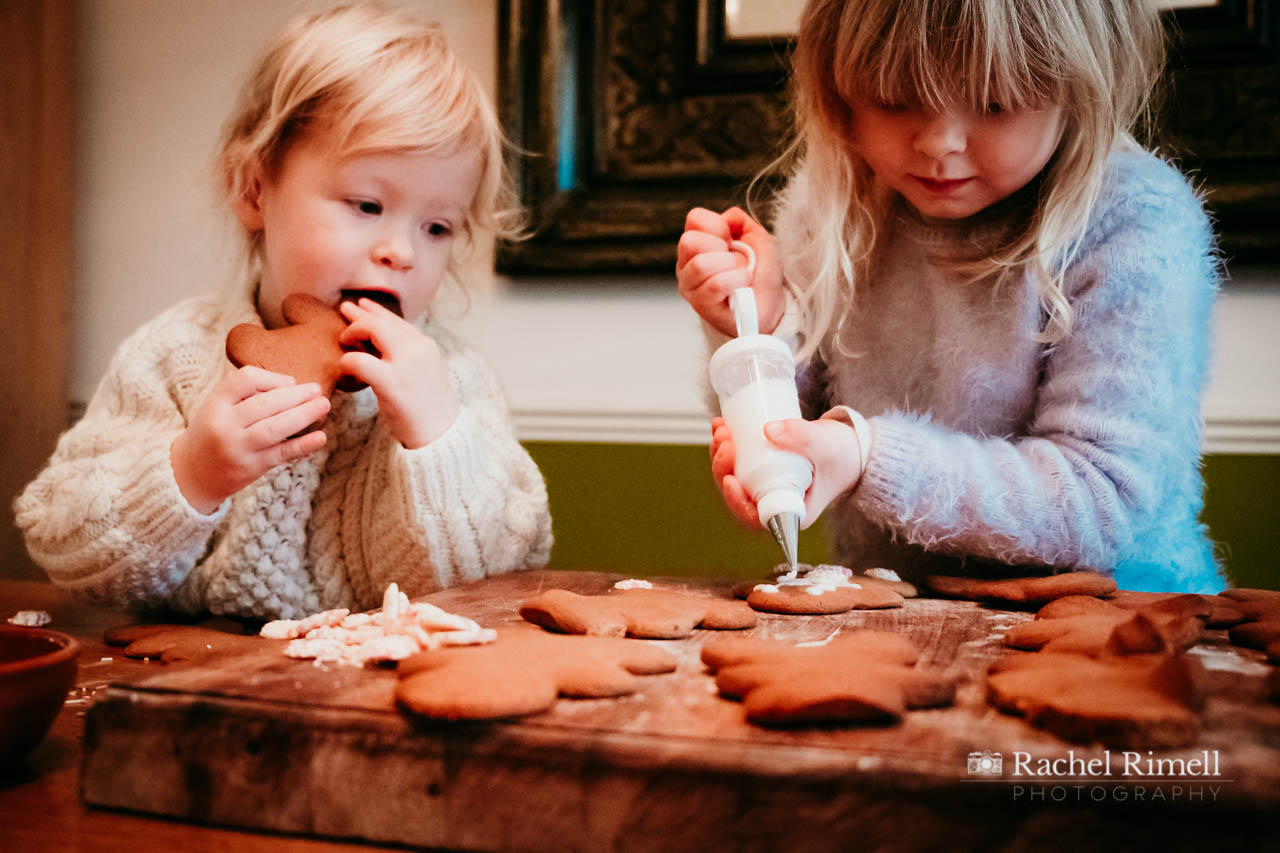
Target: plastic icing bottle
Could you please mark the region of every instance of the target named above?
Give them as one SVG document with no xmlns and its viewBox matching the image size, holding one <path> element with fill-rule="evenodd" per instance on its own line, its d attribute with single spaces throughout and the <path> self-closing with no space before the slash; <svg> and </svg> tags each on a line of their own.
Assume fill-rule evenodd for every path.
<svg viewBox="0 0 1280 853">
<path fill-rule="evenodd" d="M 812 480 L 812 464 L 802 456 L 775 448 L 764 435 L 763 426 L 770 421 L 801 417 L 792 355 L 786 343 L 772 336 L 758 333 L 754 294 L 748 286 L 733 293 L 731 300 L 739 337 L 725 343 L 712 356 L 709 367 L 710 380 L 736 447 L 735 474 L 756 503 L 760 518 L 777 539 L 792 570 L 796 568 L 798 531 L 805 517 L 804 496 Z M 735 241 L 730 247 L 746 252 L 751 269 L 755 258 L 748 247 Z"/>
</svg>

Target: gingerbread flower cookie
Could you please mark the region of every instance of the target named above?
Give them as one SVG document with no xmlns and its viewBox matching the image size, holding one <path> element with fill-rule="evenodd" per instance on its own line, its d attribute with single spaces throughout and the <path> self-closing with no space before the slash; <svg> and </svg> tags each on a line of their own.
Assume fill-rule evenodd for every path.
<svg viewBox="0 0 1280 853">
<path fill-rule="evenodd" d="M 904 598 L 895 588 L 892 581 L 853 575 L 850 569 L 841 566 L 821 565 L 814 567 L 805 566 L 794 575 L 785 573 L 770 581 L 756 583 L 748 582 L 735 586 L 734 594 L 745 598 L 753 609 L 768 612 L 793 615 L 812 615 L 841 613 L 856 609 L 879 609 L 903 606 Z"/>
<path fill-rule="evenodd" d="M 909 640 L 898 634 L 867 630 L 840 635 L 821 646 L 795 646 L 776 641 L 742 637 L 716 638 L 703 646 L 702 661 L 716 673 L 716 685 L 725 696 L 742 699 L 748 720 L 758 724 L 771 725 L 848 721 L 861 722 L 895 722 L 910 709 L 944 706 L 954 702 L 955 678 L 932 669 L 916 666 L 917 652 Z"/>
<path fill-rule="evenodd" d="M 494 719 L 535 713 L 550 708 L 559 696 L 575 698 L 603 698 L 624 696 L 639 689 L 639 676 L 674 671 L 677 662 L 669 653 L 653 644 L 611 637 L 552 634 L 529 626 L 517 626 L 498 630 L 496 641 L 488 645 L 447 647 L 425 651 L 399 663 L 396 703 L 414 714 L 435 719 L 462 720 Z"/>
<path fill-rule="evenodd" d="M 1042 604 L 1057 598 L 1073 595 L 1103 596 L 1115 591 L 1117 587 L 1113 579 L 1096 572 L 1076 571 L 1045 576 L 992 579 L 932 575 L 926 578 L 926 585 L 932 590 L 947 597 L 1015 605 Z"/>
<path fill-rule="evenodd" d="M 600 596 L 586 596 L 562 589 L 548 590 L 520 605 L 519 614 L 527 621 L 552 631 L 575 634 L 656 639 L 676 639 L 689 636 L 695 627 L 733 630 L 753 627 L 756 622 L 755 613 L 740 602 L 675 590 L 648 588 L 624 581 L 625 586 Z"/>
</svg>

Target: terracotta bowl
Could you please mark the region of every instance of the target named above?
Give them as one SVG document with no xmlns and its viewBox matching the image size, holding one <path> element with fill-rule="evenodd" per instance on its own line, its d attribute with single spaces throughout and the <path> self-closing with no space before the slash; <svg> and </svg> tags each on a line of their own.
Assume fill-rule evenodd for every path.
<svg viewBox="0 0 1280 853">
<path fill-rule="evenodd" d="M 0 765 L 19 762 L 43 739 L 63 705 L 69 690 L 75 683 L 80 644 L 74 638 L 59 632 L 36 628 L 0 625 Z"/>
</svg>

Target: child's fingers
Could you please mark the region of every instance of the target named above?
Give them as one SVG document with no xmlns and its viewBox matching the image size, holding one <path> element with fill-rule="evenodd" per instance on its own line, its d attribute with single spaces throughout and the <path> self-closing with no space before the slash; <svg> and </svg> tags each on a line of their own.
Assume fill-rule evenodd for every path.
<svg viewBox="0 0 1280 853">
<path fill-rule="evenodd" d="M 701 231 L 690 230 L 683 233 L 680 238 L 677 245 L 677 260 L 676 269 L 679 274 L 692 258 L 700 254 L 708 252 L 728 252 L 728 244 L 718 237 Z"/>
<path fill-rule="evenodd" d="M 721 492 L 726 504 L 732 515 L 749 528 L 756 529 L 762 527 L 755 503 L 746 492 L 740 481 L 730 473 L 719 480 Z"/>
<path fill-rule="evenodd" d="M 712 469 L 713 477 L 718 481 L 723 477 L 734 472 L 736 463 L 736 446 L 732 440 L 726 438 L 718 443 L 713 453 L 712 460 Z"/>
<path fill-rule="evenodd" d="M 702 253 L 690 259 L 681 276 L 680 291 L 687 298 L 692 296 L 709 304 L 716 304 L 726 300 L 734 290 L 750 285 L 751 278 L 742 255 L 726 251 Z"/>
<path fill-rule="evenodd" d="M 330 408 L 330 401 L 324 397 L 318 397 L 299 405 L 277 413 L 256 422 L 245 431 L 251 452 L 259 452 L 279 446 L 292 436 L 318 421 L 327 414 Z"/>
<path fill-rule="evenodd" d="M 321 387 L 316 383 L 284 385 L 255 393 L 235 404 L 234 408 L 237 421 L 244 426 L 248 427 L 264 419 L 300 405 L 310 400 L 321 396 Z"/>
<path fill-rule="evenodd" d="M 371 386 L 376 390 L 385 386 L 390 376 L 392 369 L 389 363 L 378 357 L 363 351 L 353 351 L 344 354 L 339 361 L 339 367 L 344 375 L 351 376 L 363 384 Z M 375 342 L 375 346 L 379 346 L 379 350 L 385 354 L 386 350 Z"/>
<path fill-rule="evenodd" d="M 321 430 L 315 430 L 292 438 L 278 445 L 270 451 L 275 455 L 274 463 L 271 467 L 280 464 L 284 464 L 304 457 L 322 448 L 327 440 L 326 434 Z"/>
<path fill-rule="evenodd" d="M 685 231 L 700 231 L 711 235 L 727 243 L 732 237 L 730 228 L 724 216 L 711 210 L 700 207 L 694 207 L 686 216 Z"/>
<path fill-rule="evenodd" d="M 234 405 L 258 393 L 297 383 L 291 376 L 274 372 L 252 365 L 245 365 L 232 372 L 225 381 L 227 390 Z"/>
</svg>

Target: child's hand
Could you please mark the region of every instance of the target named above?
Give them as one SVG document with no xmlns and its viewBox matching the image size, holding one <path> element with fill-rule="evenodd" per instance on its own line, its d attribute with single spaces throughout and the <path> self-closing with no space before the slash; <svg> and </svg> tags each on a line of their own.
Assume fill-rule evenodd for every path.
<svg viewBox="0 0 1280 853">
<path fill-rule="evenodd" d="M 749 284 L 755 292 L 760 332 L 771 333 L 781 320 L 784 308 L 783 280 L 773 237 L 768 231 L 739 208 L 733 207 L 721 214 L 702 208 L 691 209 L 686 219 L 685 231 L 679 240 L 676 270 L 680 293 L 701 317 L 719 331 L 732 336 L 737 332 L 728 301 L 731 292 Z M 750 245 L 756 255 L 757 262 L 753 281 L 747 274 L 745 256 L 728 248 L 730 240 L 740 240 Z"/>
<path fill-rule="evenodd" d="M 862 474 L 861 447 L 854 429 L 842 421 L 831 419 L 808 421 L 801 419 L 790 419 L 766 423 L 765 436 L 776 448 L 797 453 L 810 461 L 814 469 L 813 480 L 805 496 L 806 517 L 803 527 L 811 525 L 834 499 L 856 485 Z M 730 430 L 722 418 L 717 417 L 712 420 L 713 434 L 711 448 L 713 476 L 732 514 L 748 527 L 758 528 L 763 526 L 752 498 L 735 474 L 736 450 Z"/>
<path fill-rule="evenodd" d="M 424 446 L 440 436 L 457 418 L 459 406 L 449 381 L 448 372 L 438 344 L 404 319 L 368 298 L 360 298 L 357 303 L 343 302 L 339 308 L 350 324 L 339 339 L 345 347 L 369 340 L 381 357 L 362 351 L 346 353 L 339 362 L 343 371 L 372 387 L 378 399 L 380 415 L 403 446 L 410 449 Z"/>
<path fill-rule="evenodd" d="M 190 505 L 204 515 L 213 512 L 223 501 L 276 466 L 301 458 L 323 447 L 327 436 L 318 430 L 302 435 L 295 435 L 328 414 L 330 403 L 316 383 L 296 384 L 293 378 L 251 366 L 237 369 L 222 379 L 192 416 L 185 431 L 171 444 L 171 463 L 177 484 Z"/>
</svg>

